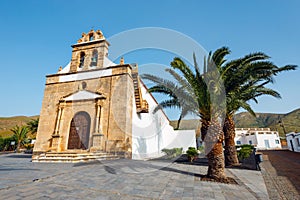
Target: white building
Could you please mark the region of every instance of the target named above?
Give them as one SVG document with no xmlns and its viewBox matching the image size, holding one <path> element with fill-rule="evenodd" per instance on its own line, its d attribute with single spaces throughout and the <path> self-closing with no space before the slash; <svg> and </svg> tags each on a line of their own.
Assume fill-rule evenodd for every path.
<svg viewBox="0 0 300 200">
<path fill-rule="evenodd" d="M 235 131 L 236 135 L 235 137 L 235 141 L 236 145 L 249 144 L 253 145 L 258 149 L 282 149 L 281 145 L 279 135 L 277 131 L 271 131 L 270 128 L 236 128 Z"/>
<path fill-rule="evenodd" d="M 300 152 L 300 133 L 291 132 L 291 133 L 286 134 L 286 137 L 288 148 L 290 151 L 299 152 Z"/>
<path fill-rule="evenodd" d="M 158 157 L 164 155 L 161 150 L 163 149 L 182 148 L 184 152 L 190 147 L 196 147 L 196 139 L 195 130 L 174 130 L 172 126 L 169 124 L 170 122 L 163 110 L 159 110 L 155 113 L 152 111 L 159 105 L 155 99 L 152 94 L 148 92 L 146 87 L 140 79 L 141 87 L 141 93 L 143 98 L 147 101 L 149 108 L 149 112 L 145 113 L 141 113 L 137 114 L 135 106 L 133 106 L 133 112 L 132 135 L 132 159 L 146 159 Z"/>
</svg>

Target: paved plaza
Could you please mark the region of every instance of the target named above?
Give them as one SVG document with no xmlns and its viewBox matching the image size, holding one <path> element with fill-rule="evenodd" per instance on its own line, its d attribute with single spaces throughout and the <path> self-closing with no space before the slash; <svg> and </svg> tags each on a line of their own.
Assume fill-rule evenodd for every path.
<svg viewBox="0 0 300 200">
<path fill-rule="evenodd" d="M 23 154 L 5 154 L 0 156 L 0 197 L 7 200 L 12 199 L 95 199 L 163 199 L 228 199 L 232 200 L 249 199 L 268 199 L 268 193 L 262 176 L 260 171 L 233 169 L 226 169 L 226 174 L 236 180 L 239 184 L 228 184 L 200 181 L 200 176 L 206 174 L 207 167 L 205 166 L 183 164 L 159 161 L 135 161 L 126 159 L 107 161 L 98 161 L 87 163 L 31 163 L 31 155 Z"/>
</svg>

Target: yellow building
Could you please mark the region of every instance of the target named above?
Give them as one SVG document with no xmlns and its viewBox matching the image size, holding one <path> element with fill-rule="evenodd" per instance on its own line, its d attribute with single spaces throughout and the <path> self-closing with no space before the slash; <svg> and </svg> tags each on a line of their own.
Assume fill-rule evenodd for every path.
<svg viewBox="0 0 300 200">
<path fill-rule="evenodd" d="M 61 160 L 64 161 L 77 160 L 104 156 L 113 156 L 108 153 L 114 152 L 118 152 L 118 156 L 124 157 L 131 157 L 132 115 L 132 109 L 133 101 L 136 101 L 136 108 L 137 112 L 148 112 L 147 106 L 147 102 L 142 100 L 140 92 L 140 84 L 137 72 L 137 67 L 134 65 L 124 64 L 122 57 L 119 65 L 110 61 L 107 56 L 109 44 L 106 40 L 101 31 L 96 31 L 92 30 L 86 34 L 84 32 L 76 44 L 72 45 L 72 60 L 63 70 L 61 66 L 57 73 L 46 76 L 46 81 L 38 131 L 37 138 L 33 152 L 33 161 Z"/>
</svg>

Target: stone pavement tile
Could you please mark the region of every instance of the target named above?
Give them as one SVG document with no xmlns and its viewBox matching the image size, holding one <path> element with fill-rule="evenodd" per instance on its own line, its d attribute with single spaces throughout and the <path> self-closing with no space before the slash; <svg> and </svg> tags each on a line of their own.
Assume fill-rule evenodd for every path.
<svg viewBox="0 0 300 200">
<path fill-rule="evenodd" d="M 214 192 L 205 192 L 200 195 L 200 196 L 205 198 L 206 199 L 215 199 L 215 195 Z"/>
<path fill-rule="evenodd" d="M 8 197 L 4 200 L 21 200 L 24 198 L 16 196 L 11 196 L 9 197 Z"/>
<path fill-rule="evenodd" d="M 232 200 L 248 199 L 250 200 L 254 199 L 253 200 L 257 199 L 254 196 L 247 192 L 237 191 L 239 190 L 235 190 L 231 191 L 224 191 L 224 195 L 225 199 Z"/>
<path fill-rule="evenodd" d="M 147 198 L 138 197 L 128 196 L 124 196 L 126 197 L 121 197 L 120 200 L 144 200 Z M 149 199 L 150 199 L 150 198 L 149 197 Z"/>
<path fill-rule="evenodd" d="M 182 200 L 193 200 L 195 198 L 191 197 L 182 197 Z"/>
<path fill-rule="evenodd" d="M 41 197 L 45 196 L 42 194 L 32 194 L 32 195 L 24 197 L 18 196 L 21 198 L 19 199 L 26 200 L 39 199 L 43 199 Z M 17 197 L 16 199 L 18 199 Z"/>
<path fill-rule="evenodd" d="M 39 190 L 34 188 L 28 188 L 29 190 L 24 192 L 20 192 L 19 195 L 25 198 L 25 197 L 29 197 L 37 193 L 38 193 Z"/>
<path fill-rule="evenodd" d="M 150 193 L 150 197 L 154 199 L 159 199 L 160 195 L 161 197 L 161 192 L 159 192 L 151 191 Z"/>
<path fill-rule="evenodd" d="M 238 180 L 236 180 L 240 182 L 240 184 L 244 185 L 247 190 L 253 194 L 256 198 L 261 199 L 268 199 L 268 194 L 266 186 L 262 175 L 260 171 L 249 170 L 233 169 L 228 169 L 233 175 L 234 173 L 235 178 L 238 178 Z"/>
<path fill-rule="evenodd" d="M 226 199 L 222 192 L 214 192 L 214 199 L 221 200 L 226 200 Z"/>
<path fill-rule="evenodd" d="M 0 190 L 0 195 L 1 199 L 8 199 L 13 197 L 16 196 L 17 193 L 14 191 L 6 190 L 2 191 L 4 190 Z"/>
<path fill-rule="evenodd" d="M 144 196 L 142 195 L 144 192 L 144 190 L 136 189 L 134 188 L 130 190 L 127 194 L 135 196 Z M 150 192 L 149 193 L 150 195 Z"/>
<path fill-rule="evenodd" d="M 61 194 L 55 199 L 60 200 L 79 200 L 87 198 L 85 197 L 84 197 L 72 194 Z M 49 199 L 49 197 L 47 196 L 43 196 L 45 197 L 41 197 L 41 199 Z"/>
<path fill-rule="evenodd" d="M 161 186 L 163 187 L 155 186 L 156 185 L 152 186 L 154 185 L 150 186 L 142 186 L 144 187 L 140 189 L 142 189 L 154 192 L 162 192 L 163 191 L 165 187 Z"/>
<path fill-rule="evenodd" d="M 14 180 L 16 179 L 10 179 L 12 178 L 8 179 L 4 179 L 0 178 L 0 183 L 1 181 L 0 188 L 1 189 L 3 189 L 9 187 L 7 186 L 12 186 L 16 185 L 15 181 Z"/>
<path fill-rule="evenodd" d="M 181 191 L 168 190 L 170 191 L 166 191 L 166 193 L 164 194 L 166 194 L 171 198 L 182 198 L 183 196 L 183 192 Z"/>
<path fill-rule="evenodd" d="M 201 190 L 204 191 L 209 192 L 213 192 L 214 190 L 214 188 L 210 186 L 205 185 L 201 187 Z"/>
<path fill-rule="evenodd" d="M 99 200 L 97 199 L 104 200 L 119 200 L 123 197 L 122 196 L 121 194 L 109 193 L 96 191 L 94 192 L 88 192 L 88 194 L 87 194 L 82 198 L 85 199 L 95 199 Z"/>
</svg>

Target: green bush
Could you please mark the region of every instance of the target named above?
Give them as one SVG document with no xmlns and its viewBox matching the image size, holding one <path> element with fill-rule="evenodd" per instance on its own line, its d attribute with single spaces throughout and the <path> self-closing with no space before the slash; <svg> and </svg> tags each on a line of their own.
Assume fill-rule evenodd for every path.
<svg viewBox="0 0 300 200">
<path fill-rule="evenodd" d="M 187 151 L 186 152 L 188 156 L 190 161 L 192 162 L 195 158 L 197 155 L 198 157 L 198 152 L 195 147 L 189 147 Z"/>
<path fill-rule="evenodd" d="M 13 141 L 15 140 L 11 137 L 4 138 L 0 137 L 0 151 L 12 150 L 14 149 L 8 149 L 13 147 L 10 145 L 12 140 Z"/>
<path fill-rule="evenodd" d="M 242 160 L 246 158 L 249 158 L 254 148 L 254 146 L 247 144 L 243 144 L 245 145 L 236 146 L 241 148 L 238 152 L 237 151 L 238 155 L 239 160 Z"/>
<path fill-rule="evenodd" d="M 188 156 L 197 156 L 198 154 L 198 152 L 195 147 L 189 147 L 187 151 L 186 152 Z"/>
<path fill-rule="evenodd" d="M 183 148 L 173 148 L 171 149 L 162 149 L 162 152 L 164 152 L 168 158 L 174 158 L 181 155 L 182 153 Z"/>
</svg>

